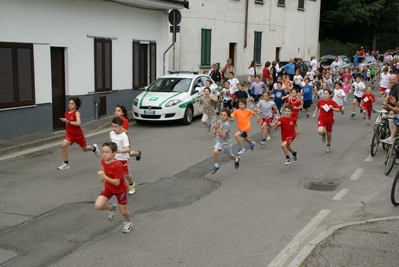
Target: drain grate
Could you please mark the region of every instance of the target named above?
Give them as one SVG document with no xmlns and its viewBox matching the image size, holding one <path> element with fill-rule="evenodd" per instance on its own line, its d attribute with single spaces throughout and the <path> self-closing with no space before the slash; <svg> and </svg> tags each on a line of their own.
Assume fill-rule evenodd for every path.
<svg viewBox="0 0 399 267">
<path fill-rule="evenodd" d="M 311 190 L 322 191 L 334 191 L 338 184 L 327 183 L 318 183 L 310 182 L 309 184 L 304 187 Z"/>
</svg>

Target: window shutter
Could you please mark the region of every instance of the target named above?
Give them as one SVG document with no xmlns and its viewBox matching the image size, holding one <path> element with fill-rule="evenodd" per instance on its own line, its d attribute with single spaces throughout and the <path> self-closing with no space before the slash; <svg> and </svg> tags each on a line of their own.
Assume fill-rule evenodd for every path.
<svg viewBox="0 0 399 267">
<path fill-rule="evenodd" d="M 102 89 L 103 74 L 102 67 L 103 58 L 102 55 L 103 54 L 102 50 L 102 42 L 98 41 L 100 40 L 95 40 L 95 91 L 101 91 Z"/>
<path fill-rule="evenodd" d="M 0 47 L 0 103 L 8 103 L 16 101 L 15 97 L 14 88 L 13 62 L 12 53 L 12 47 Z"/>
<path fill-rule="evenodd" d="M 17 48 L 17 57 L 18 77 L 19 101 L 21 102 L 28 101 L 32 101 L 34 96 L 33 97 L 32 84 L 32 72 L 31 65 L 32 67 L 31 56 L 31 49 L 25 48 Z"/>
<path fill-rule="evenodd" d="M 140 81 L 139 77 L 140 72 L 139 67 L 140 69 L 140 42 L 138 41 L 133 41 L 133 89 L 138 89 L 140 85 Z"/>
<path fill-rule="evenodd" d="M 108 90 L 112 90 L 112 74 L 111 69 L 112 71 L 112 65 L 111 63 L 112 59 L 112 55 L 111 44 L 109 41 L 104 43 L 104 67 L 104 79 L 105 77 L 104 85 L 104 89 L 110 91 Z"/>
<path fill-rule="evenodd" d="M 156 56 L 157 58 L 156 49 L 156 42 L 150 42 L 150 83 L 152 83 L 156 78 Z"/>
</svg>

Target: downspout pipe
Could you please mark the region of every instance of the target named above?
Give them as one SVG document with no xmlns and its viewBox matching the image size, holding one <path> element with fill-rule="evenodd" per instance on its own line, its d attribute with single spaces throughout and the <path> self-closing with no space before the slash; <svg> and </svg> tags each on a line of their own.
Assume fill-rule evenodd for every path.
<svg viewBox="0 0 399 267">
<path fill-rule="evenodd" d="M 244 37 L 244 48 L 248 47 L 247 46 L 247 41 L 248 25 L 248 12 L 249 0 L 246 0 L 245 7 L 245 20 Z"/>
</svg>

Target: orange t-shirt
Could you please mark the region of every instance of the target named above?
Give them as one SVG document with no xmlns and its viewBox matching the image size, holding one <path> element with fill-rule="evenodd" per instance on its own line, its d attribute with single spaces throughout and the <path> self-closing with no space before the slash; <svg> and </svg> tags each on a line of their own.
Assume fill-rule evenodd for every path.
<svg viewBox="0 0 399 267">
<path fill-rule="evenodd" d="M 283 82 L 283 85 L 285 86 L 285 90 L 288 94 L 290 92 L 289 85 L 289 81 L 291 80 L 287 79 Z"/>
<path fill-rule="evenodd" d="M 253 111 L 249 109 L 245 109 L 244 111 L 240 109 L 236 109 L 233 113 L 236 118 L 238 126 L 238 130 L 243 130 L 247 132 L 245 133 L 249 133 L 250 129 L 250 120 L 251 116 L 255 113 Z"/>
</svg>

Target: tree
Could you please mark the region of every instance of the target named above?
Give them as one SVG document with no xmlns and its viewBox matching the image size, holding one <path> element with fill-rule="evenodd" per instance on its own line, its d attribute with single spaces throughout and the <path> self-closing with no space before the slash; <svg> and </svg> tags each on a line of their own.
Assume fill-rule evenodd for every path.
<svg viewBox="0 0 399 267">
<path fill-rule="evenodd" d="M 398 43 L 394 46 L 399 46 L 399 19 L 398 15 L 399 9 L 399 0 L 338 0 L 334 1 L 328 0 L 322 0 L 321 4 L 320 37 L 321 40 L 328 39 L 334 39 L 344 43 L 348 42 L 357 43 L 362 46 L 372 49 L 378 49 L 383 50 L 387 47 L 376 47 L 378 38 L 385 38 L 379 45 Z"/>
</svg>

